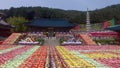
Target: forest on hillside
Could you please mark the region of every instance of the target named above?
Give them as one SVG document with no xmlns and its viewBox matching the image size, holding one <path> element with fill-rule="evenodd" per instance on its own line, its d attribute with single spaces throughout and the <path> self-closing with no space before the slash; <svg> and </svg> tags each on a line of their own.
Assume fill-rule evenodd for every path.
<svg viewBox="0 0 120 68">
<path fill-rule="evenodd" d="M 0 10 L 0 12 L 1 12 L 6 14 L 4 18 L 4 19 L 12 17 L 23 17 L 28 20 L 32 20 L 34 18 L 62 18 L 66 19 L 70 22 L 73 23 L 84 24 L 86 21 L 86 11 L 69 10 L 67 10 L 57 9 L 45 7 L 22 7 L 16 8 L 12 7 L 9 9 Z M 103 23 L 105 21 L 112 20 L 110 19 L 115 18 L 115 21 L 119 22 L 120 20 L 120 4 L 115 5 L 109 6 L 108 6 L 104 8 L 100 9 L 95 9 L 97 10 L 90 11 L 90 17 L 91 23 Z"/>
</svg>

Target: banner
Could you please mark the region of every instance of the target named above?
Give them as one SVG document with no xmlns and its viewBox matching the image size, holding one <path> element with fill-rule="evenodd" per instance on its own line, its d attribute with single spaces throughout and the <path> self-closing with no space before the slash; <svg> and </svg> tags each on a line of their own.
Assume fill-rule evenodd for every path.
<svg viewBox="0 0 120 68">
<path fill-rule="evenodd" d="M 114 26 L 115 24 L 114 17 L 111 21 L 110 19 L 110 26 Z"/>
<path fill-rule="evenodd" d="M 103 23 L 103 29 L 107 28 L 108 27 L 116 25 L 115 24 L 114 18 L 110 20 Z"/>
<path fill-rule="evenodd" d="M 103 29 L 107 28 L 110 24 L 109 21 L 107 21 L 103 23 Z"/>
</svg>

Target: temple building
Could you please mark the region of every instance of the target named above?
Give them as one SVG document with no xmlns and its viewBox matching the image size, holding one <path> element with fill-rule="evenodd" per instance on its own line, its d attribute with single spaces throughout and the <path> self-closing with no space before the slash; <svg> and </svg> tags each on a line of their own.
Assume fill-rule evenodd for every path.
<svg viewBox="0 0 120 68">
<path fill-rule="evenodd" d="M 12 27 L 12 26 L 4 21 L 2 18 L 4 15 L 3 13 L 0 13 L 0 36 L 8 36 L 12 33 L 10 31 Z"/>
<path fill-rule="evenodd" d="M 54 36 L 52 35 L 56 32 L 70 32 L 68 31 L 76 26 L 76 25 L 71 23 L 64 19 L 42 19 L 38 18 L 31 21 L 32 22 L 27 22 L 26 26 L 30 29 L 27 29 L 31 32 L 47 32 L 49 35 Z"/>
</svg>

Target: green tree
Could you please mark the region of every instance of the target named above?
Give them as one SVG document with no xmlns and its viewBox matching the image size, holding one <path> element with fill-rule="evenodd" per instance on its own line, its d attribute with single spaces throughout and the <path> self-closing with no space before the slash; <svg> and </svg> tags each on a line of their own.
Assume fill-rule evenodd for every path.
<svg viewBox="0 0 120 68">
<path fill-rule="evenodd" d="M 27 27 L 24 26 L 24 23 L 28 21 L 23 17 L 14 17 L 16 16 L 12 17 L 6 19 L 8 23 L 10 23 L 12 25 L 16 27 L 13 29 L 13 32 L 23 32 L 27 30 Z"/>
<path fill-rule="evenodd" d="M 6 14 L 6 17 L 4 18 L 15 17 L 13 16 L 18 17 L 20 17 L 18 16 L 24 17 L 29 20 L 32 20 L 34 18 L 62 18 L 66 19 L 70 22 L 73 23 L 84 24 L 85 21 L 86 23 L 86 11 L 69 10 L 57 9 L 45 7 L 21 7 L 17 8 L 11 7 L 10 9 L 2 10 L 0 10 L 0 12 L 2 12 Z M 120 4 L 116 4 L 116 5 L 107 6 L 107 7 L 100 9 L 98 9 L 90 11 L 90 17 L 91 23 L 102 23 L 106 21 L 111 20 L 113 18 L 114 18 L 116 22 L 114 23 L 116 24 L 120 24 Z"/>
</svg>

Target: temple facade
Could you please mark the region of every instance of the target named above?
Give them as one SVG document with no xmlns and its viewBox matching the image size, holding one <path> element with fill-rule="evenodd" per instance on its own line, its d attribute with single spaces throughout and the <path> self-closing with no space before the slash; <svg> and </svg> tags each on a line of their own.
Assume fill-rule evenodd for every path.
<svg viewBox="0 0 120 68">
<path fill-rule="evenodd" d="M 75 24 L 73 24 L 64 19 L 42 19 L 38 18 L 31 21 L 32 22 L 28 22 L 25 24 L 28 28 L 28 31 L 31 32 L 45 32 L 48 34 L 46 35 L 55 36 L 53 35 L 57 32 L 69 32 L 70 30 L 71 29 L 75 27 Z"/>
</svg>

